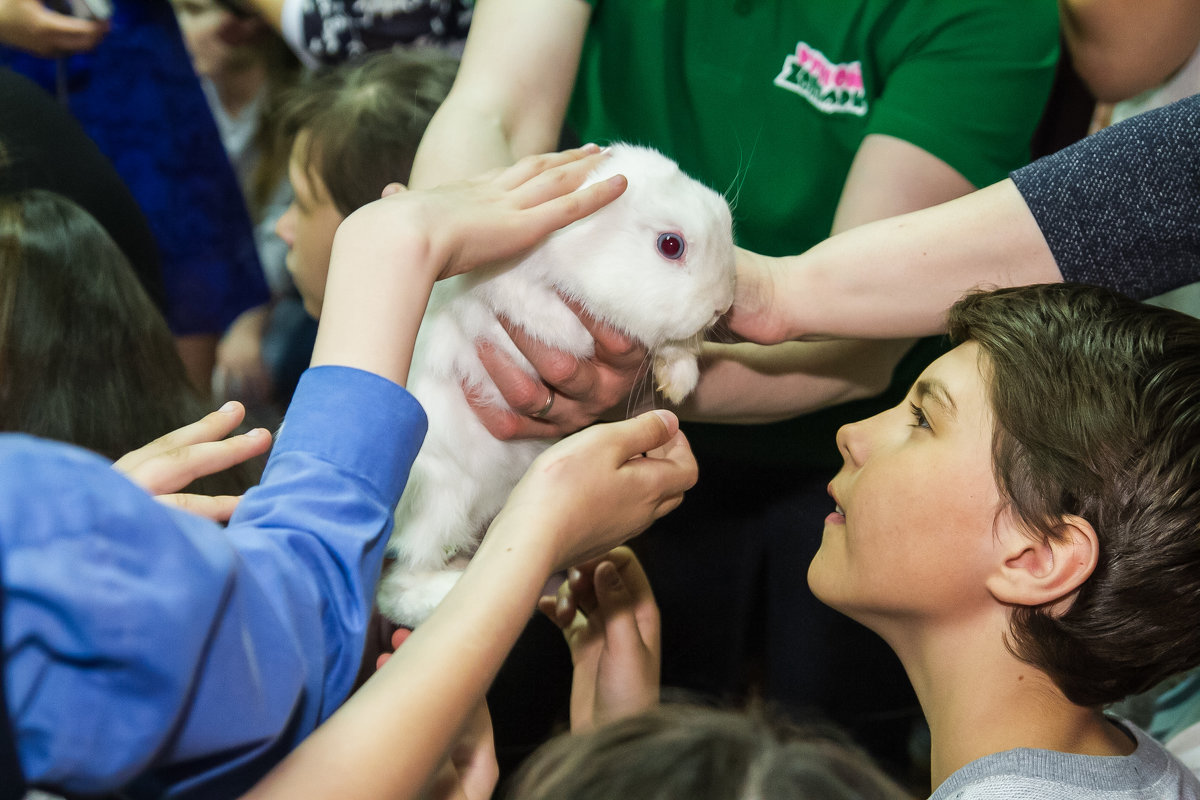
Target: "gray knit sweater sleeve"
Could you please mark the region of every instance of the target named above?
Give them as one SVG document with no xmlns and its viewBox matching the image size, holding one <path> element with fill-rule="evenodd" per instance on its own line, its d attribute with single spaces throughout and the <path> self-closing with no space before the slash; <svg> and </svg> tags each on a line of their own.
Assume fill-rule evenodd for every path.
<svg viewBox="0 0 1200 800">
<path fill-rule="evenodd" d="M 1138 298 L 1150 297 L 1185 284 L 1200 281 L 1200 94 L 1116 124 L 1010 174 L 1038 223 L 1065 280 L 1107 286 Z"/>
</svg>

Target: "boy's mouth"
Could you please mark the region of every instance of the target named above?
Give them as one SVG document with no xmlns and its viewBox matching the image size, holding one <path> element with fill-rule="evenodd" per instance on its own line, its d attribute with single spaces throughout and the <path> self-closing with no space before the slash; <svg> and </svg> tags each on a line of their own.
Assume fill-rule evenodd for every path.
<svg viewBox="0 0 1200 800">
<path fill-rule="evenodd" d="M 836 495 L 833 488 L 832 483 L 827 486 L 827 492 L 834 501 L 835 507 L 834 512 L 827 517 L 826 522 L 833 522 L 839 524 L 845 523 L 845 512 Z"/>
</svg>

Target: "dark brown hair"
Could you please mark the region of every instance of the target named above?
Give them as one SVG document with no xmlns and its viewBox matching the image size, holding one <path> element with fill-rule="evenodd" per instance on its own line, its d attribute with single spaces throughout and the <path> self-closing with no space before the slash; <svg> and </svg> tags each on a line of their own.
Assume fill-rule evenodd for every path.
<svg viewBox="0 0 1200 800">
<path fill-rule="evenodd" d="M 952 307 L 948 327 L 953 340 L 979 342 L 996 424 L 993 446 L 994 471 L 1001 493 L 1032 536 L 1054 540 L 1066 515 L 1087 519 L 1099 537 L 1099 562 L 1066 612 L 1054 613 L 1043 607 L 1018 607 L 1012 613 L 1010 646 L 1019 657 L 1047 672 L 1072 702 L 1095 707 L 1147 689 L 1171 675 L 1200 664 L 1200 356 L 1200 321 L 1178 312 L 1141 303 L 1101 288 L 1053 283 L 970 295 Z"/>
<path fill-rule="evenodd" d="M 447 94 L 457 71 L 458 58 L 436 47 L 376 52 L 357 62 L 349 62 L 322 71 L 292 89 L 284 99 L 280 114 L 280 133 L 290 144 L 301 132 L 306 134 L 304 162 L 308 178 L 319 177 L 337 210 L 344 216 L 379 197 L 383 187 L 392 182 L 407 183 L 417 147 L 430 119 Z"/>
<path fill-rule="evenodd" d="M 762 711 L 739 712 L 694 705 L 665 705 L 609 723 L 587 733 L 560 735 L 540 747 L 519 769 L 506 796 L 514 800 L 676 800 L 884 800 L 910 798 L 840 731 L 829 727 L 799 727 L 769 718 Z"/>
<path fill-rule="evenodd" d="M 190 384 L 164 318 L 143 289 L 125 256 L 96 220 L 74 202 L 49 191 L 31 190 L 0 197 L 0 430 L 26 433 L 76 444 L 114 459 L 204 415 L 209 409 Z M 256 480 L 255 469 L 244 467 L 193 483 L 191 491 L 239 494 Z"/>
</svg>

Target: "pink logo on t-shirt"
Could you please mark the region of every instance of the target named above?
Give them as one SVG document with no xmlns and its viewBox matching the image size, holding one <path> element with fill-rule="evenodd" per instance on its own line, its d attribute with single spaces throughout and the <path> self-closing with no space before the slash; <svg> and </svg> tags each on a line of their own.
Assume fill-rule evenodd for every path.
<svg viewBox="0 0 1200 800">
<path fill-rule="evenodd" d="M 867 112 L 867 101 L 863 82 L 861 61 L 839 64 L 831 63 L 823 53 L 804 42 L 798 42 L 795 51 L 786 57 L 781 71 L 774 80 L 775 85 L 801 95 L 821 111 L 828 113 L 848 113 L 863 117 Z"/>
</svg>

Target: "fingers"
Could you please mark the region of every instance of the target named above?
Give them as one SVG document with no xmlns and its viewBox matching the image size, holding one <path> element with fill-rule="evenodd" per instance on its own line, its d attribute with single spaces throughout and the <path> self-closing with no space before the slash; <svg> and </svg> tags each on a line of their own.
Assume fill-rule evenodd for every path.
<svg viewBox="0 0 1200 800">
<path fill-rule="evenodd" d="M 670 447 L 679 431 L 679 419 L 672 411 L 657 409 L 645 413 L 623 423 L 617 423 L 625 426 L 627 437 L 623 444 L 629 459 L 652 452 L 661 457 L 668 457 L 681 454 L 678 449 Z"/>
<path fill-rule="evenodd" d="M 526 373 L 513 359 L 486 340 L 477 340 L 476 345 L 477 355 L 505 401 L 514 413 L 530 416 L 544 407 L 549 389 L 547 383 Z M 547 436 L 548 426 L 544 426 L 542 435 Z"/>
<path fill-rule="evenodd" d="M 584 400 L 597 412 L 605 411 L 621 403 L 629 393 L 638 375 L 638 369 L 645 360 L 645 348 L 628 336 L 588 314 L 577 301 L 563 300 L 593 336 L 595 350 L 589 359 L 581 359 L 546 344 L 505 317 L 498 320 L 517 348 L 528 360 L 541 380 L 566 397 Z M 518 368 L 518 373 L 528 381 L 534 380 Z M 609 373 L 618 373 L 618 381 L 609 380 Z M 514 405 L 515 410 L 528 413 L 523 407 Z M 594 413 L 584 424 L 595 420 Z M 513 385 L 514 394 L 521 387 Z M 497 358 L 507 358 L 502 353 Z"/>
<path fill-rule="evenodd" d="M 12 43 L 41 57 L 53 57 L 68 54 L 89 51 L 95 48 L 108 32 L 110 27 L 108 22 L 83 19 L 60 13 L 39 4 L 32 6 L 31 17 L 27 18 L 28 27 L 20 40 Z"/>
<path fill-rule="evenodd" d="M 639 367 L 645 359 L 645 347 L 632 338 L 613 327 L 600 321 L 583 308 L 580 302 L 574 299 L 565 299 L 566 304 L 575 312 L 586 329 L 593 335 L 595 350 L 593 357 L 596 361 L 615 369 L 626 369 Z M 561 385 L 560 389 L 573 393 L 571 385 Z"/>
<path fill-rule="evenodd" d="M 478 403 L 468 391 L 468 399 L 481 422 L 495 438 L 503 441 L 526 438 L 561 437 L 581 429 L 624 403 L 641 376 L 641 369 L 647 364 L 645 348 L 630 337 L 589 315 L 576 301 L 565 301 L 594 338 L 594 354 L 590 359 L 582 359 L 549 346 L 506 318 L 498 318 L 513 343 L 534 369 L 536 375 L 531 375 L 508 355 L 485 340 L 477 341 L 477 355 L 508 407 Z M 539 415 L 551 390 L 555 393 L 553 408 L 549 414 Z"/>
<path fill-rule="evenodd" d="M 499 179 L 500 185 L 517 192 L 518 205 L 529 210 L 531 227 L 555 230 L 590 214 L 611 202 L 623 193 L 627 186 L 627 179 L 622 175 L 615 175 L 581 189 L 577 189 L 608 154 L 593 144 L 572 150 L 526 157 L 504 172 Z"/>
<path fill-rule="evenodd" d="M 131 469 L 148 460 L 169 452 L 195 443 L 216 441 L 222 439 L 236 429 L 245 416 L 245 408 L 241 403 L 234 401 L 226 402 L 220 409 L 207 415 L 198 421 L 172 431 L 142 447 L 123 456 L 113 464 L 117 469 L 128 474 Z"/>
<path fill-rule="evenodd" d="M 186 486 L 198 478 L 217 473 L 267 452 L 271 446 L 272 440 L 270 432 L 262 428 L 257 428 L 246 433 L 215 442 L 201 442 L 168 452 L 151 464 L 144 465 L 139 471 L 147 477 L 146 487 L 154 493 L 158 491 L 171 491 Z"/>
<path fill-rule="evenodd" d="M 152 494 L 158 495 L 174 492 L 188 485 L 197 478 L 214 474 L 263 454 L 270 448 L 272 439 L 268 430 L 258 428 L 241 435 L 213 442 L 205 441 L 181 446 L 158 453 L 151 458 L 143 460 L 130 469 L 119 468 L 133 481 Z"/>
<path fill-rule="evenodd" d="M 219 522 L 227 522 L 232 515 L 241 499 L 241 496 L 211 496 L 192 494 L 177 494 L 158 494 L 155 499 L 161 503 L 176 508 Z"/>
<path fill-rule="evenodd" d="M 575 621 L 577 612 L 598 622 L 616 636 L 636 634 L 646 645 L 657 644 L 659 619 L 658 610 L 648 578 L 638 559 L 630 548 L 621 546 L 600 557 L 568 570 L 567 577 L 554 596 L 544 596 L 538 600 L 538 609 L 564 630 Z"/>
<path fill-rule="evenodd" d="M 558 176 L 577 174 L 576 187 L 602 159 L 604 154 L 601 148 L 592 142 L 577 148 L 523 157 L 509 167 L 495 170 L 496 180 L 501 187 L 508 189 L 515 189 L 553 172 Z M 556 181 L 553 174 L 548 180 L 551 184 Z"/>
<path fill-rule="evenodd" d="M 400 647 L 404 642 L 412 633 L 412 629 L 402 628 L 398 628 L 392 633 L 390 641 L 393 653 L 383 653 L 378 656 L 376 662 L 376 668 L 377 670 L 383 666 Z"/>
</svg>

